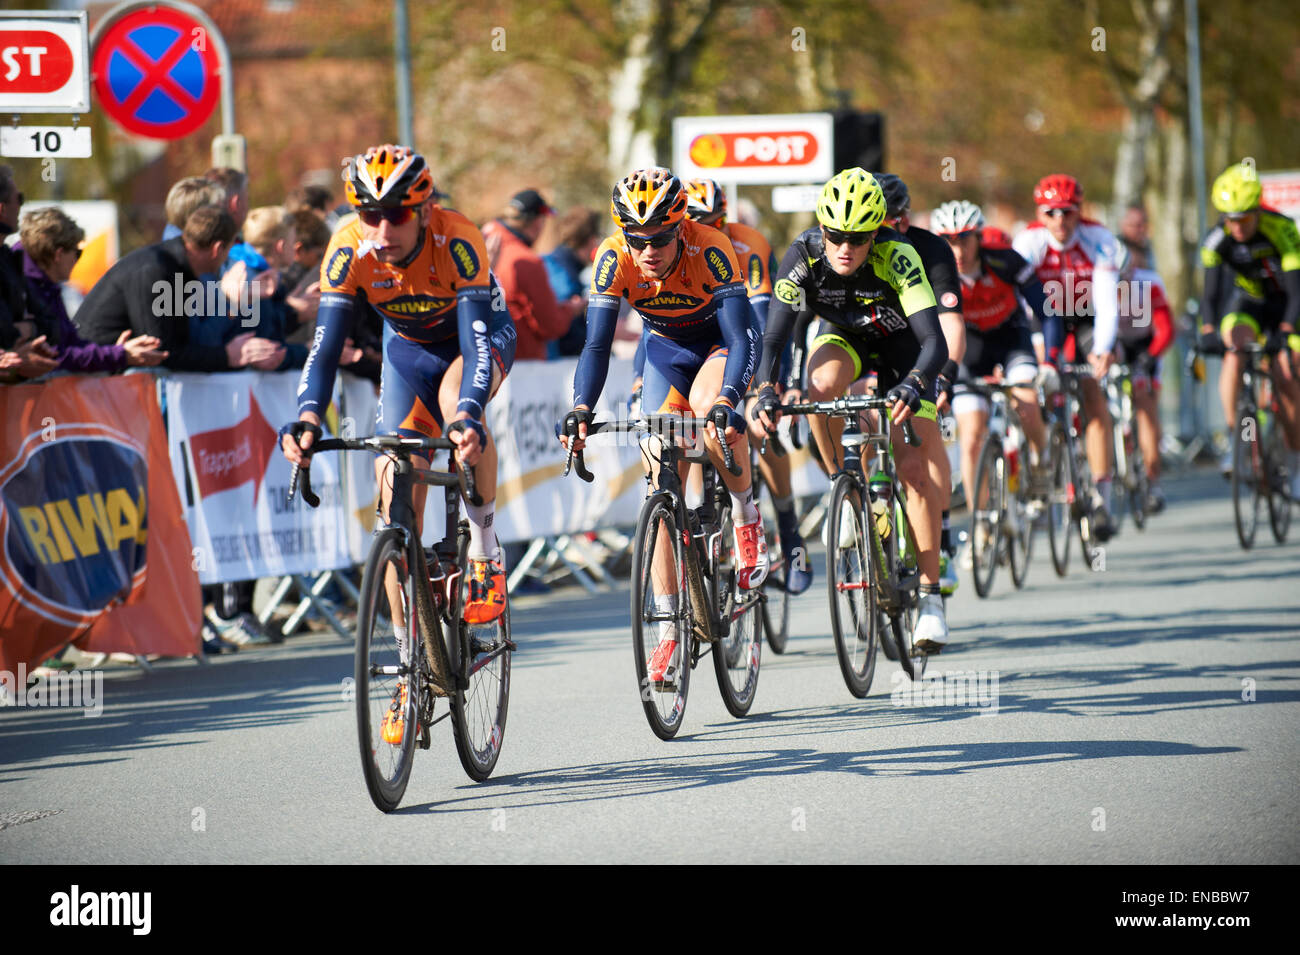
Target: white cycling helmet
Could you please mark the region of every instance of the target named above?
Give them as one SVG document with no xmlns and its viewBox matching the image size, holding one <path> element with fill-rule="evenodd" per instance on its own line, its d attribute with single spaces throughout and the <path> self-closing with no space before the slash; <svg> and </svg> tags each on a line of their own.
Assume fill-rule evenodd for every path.
<svg viewBox="0 0 1300 955">
<path fill-rule="evenodd" d="M 985 224 L 985 218 L 979 206 L 965 200 L 955 200 L 944 203 L 932 212 L 930 230 L 938 235 L 955 235 L 982 228 Z"/>
</svg>

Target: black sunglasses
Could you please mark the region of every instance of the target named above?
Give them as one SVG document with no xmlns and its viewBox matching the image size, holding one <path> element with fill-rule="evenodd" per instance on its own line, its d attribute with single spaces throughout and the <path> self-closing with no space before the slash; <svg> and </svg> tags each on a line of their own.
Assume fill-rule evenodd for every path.
<svg viewBox="0 0 1300 955">
<path fill-rule="evenodd" d="M 648 247 L 655 248 L 660 248 L 670 245 L 678 236 L 679 228 L 673 229 L 650 236 L 637 235 L 624 231 L 623 235 L 630 248 L 640 251 Z"/>
<path fill-rule="evenodd" d="M 1058 208 L 1044 209 L 1044 214 L 1050 218 L 1054 218 L 1063 217 L 1076 211 L 1072 209 Z"/>
<path fill-rule="evenodd" d="M 861 246 L 872 240 L 876 234 L 875 230 L 868 232 L 848 232 L 822 227 L 824 238 L 829 242 L 836 245 L 848 244 L 854 246 Z"/>
<path fill-rule="evenodd" d="M 410 221 L 416 212 L 415 207 L 408 206 L 383 209 L 363 209 L 358 211 L 358 216 L 365 225 L 373 228 L 379 226 L 383 220 L 397 226 L 403 225 Z"/>
<path fill-rule="evenodd" d="M 1231 222 L 1240 222 L 1245 220 L 1253 213 L 1247 212 L 1235 213 L 1224 214 L 1224 220 Z"/>
<path fill-rule="evenodd" d="M 79 246 L 65 247 L 62 251 L 75 253 L 74 262 L 79 260 L 83 251 Z"/>
</svg>

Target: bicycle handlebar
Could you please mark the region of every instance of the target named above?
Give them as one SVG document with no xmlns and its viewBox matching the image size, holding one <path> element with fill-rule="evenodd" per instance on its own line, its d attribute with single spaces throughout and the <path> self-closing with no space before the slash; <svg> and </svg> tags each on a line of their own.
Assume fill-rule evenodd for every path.
<svg viewBox="0 0 1300 955">
<path fill-rule="evenodd" d="M 702 419 L 666 414 L 662 415 L 647 415 L 640 419 L 617 422 L 593 422 L 587 426 L 587 438 L 603 433 L 625 433 L 638 432 L 672 440 L 679 435 L 685 436 L 689 433 L 692 443 L 699 430 L 708 424 L 707 419 Z M 582 450 L 575 450 L 571 436 L 563 475 L 567 476 L 572 469 L 587 483 L 594 482 L 594 476 L 586 467 Z M 729 445 L 720 439 L 724 466 L 734 477 L 743 474 L 741 465 L 736 461 Z M 707 452 L 687 449 L 683 456 L 687 461 L 700 462 L 708 459 Z M 560 435 L 561 425 L 556 424 L 556 435 Z"/>
<path fill-rule="evenodd" d="M 292 466 L 287 502 L 291 502 L 299 489 L 300 479 L 302 499 L 312 508 L 319 507 L 320 499 L 312 490 L 310 479 L 310 458 L 318 452 L 335 450 L 359 450 L 379 452 L 413 452 L 423 450 L 455 450 L 456 445 L 447 438 L 407 438 L 394 435 L 378 435 L 361 439 L 328 438 L 315 442 L 310 449 L 303 451 L 307 464 Z M 457 472 L 428 471 L 421 474 L 419 481 L 436 486 L 458 486 L 472 504 L 480 507 L 483 501 L 477 494 L 472 470 L 457 463 Z"/>
<path fill-rule="evenodd" d="M 886 411 L 893 405 L 887 398 L 862 395 L 859 396 L 846 396 L 823 402 L 800 402 L 781 406 L 782 413 L 799 414 L 821 414 L 850 418 L 863 411 Z M 905 420 L 901 425 L 903 432 L 905 443 L 912 447 L 919 447 L 921 443 L 913 428 L 910 420 Z"/>
</svg>

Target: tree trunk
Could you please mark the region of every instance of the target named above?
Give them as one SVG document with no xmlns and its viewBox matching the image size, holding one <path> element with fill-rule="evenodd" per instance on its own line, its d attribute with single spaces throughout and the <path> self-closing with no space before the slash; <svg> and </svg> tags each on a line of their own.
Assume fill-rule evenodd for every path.
<svg viewBox="0 0 1300 955">
<path fill-rule="evenodd" d="M 1146 152 L 1155 131 L 1154 110 L 1171 69 L 1167 43 L 1172 26 L 1175 7 L 1174 0 L 1134 0 L 1133 6 L 1139 27 L 1139 51 L 1136 79 L 1129 88 L 1112 67 L 1112 76 L 1129 108 L 1117 153 L 1112 194 L 1113 209 L 1117 220 L 1127 206 L 1141 202 L 1146 186 Z"/>
</svg>

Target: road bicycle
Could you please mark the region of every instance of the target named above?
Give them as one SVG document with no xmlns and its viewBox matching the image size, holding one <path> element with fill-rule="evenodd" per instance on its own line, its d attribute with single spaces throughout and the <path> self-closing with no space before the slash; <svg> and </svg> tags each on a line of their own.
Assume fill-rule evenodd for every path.
<svg viewBox="0 0 1300 955">
<path fill-rule="evenodd" d="M 1138 438 L 1133 397 L 1133 384 L 1130 365 L 1122 364 L 1111 365 L 1105 383 L 1106 395 L 1113 423 L 1114 467 L 1112 518 L 1117 532 L 1121 528 L 1126 511 L 1132 515 L 1133 521 L 1138 530 L 1145 529 L 1147 513 L 1146 509 L 1150 486 L 1146 465 Z"/>
<path fill-rule="evenodd" d="M 827 401 L 793 403 L 780 407 L 783 414 L 821 414 L 845 419 L 843 462 L 831 477 L 830 503 L 826 516 L 827 576 L 832 632 L 841 671 L 850 692 L 860 698 L 867 696 L 874 674 L 877 644 L 915 680 L 924 672 L 927 654 L 913 646 L 920 587 L 917 544 L 904 504 L 904 494 L 895 469 L 891 443 L 893 426 L 885 397 L 847 396 Z M 908 421 L 901 426 L 908 445 L 919 446 L 919 441 Z M 873 456 L 868 477 L 863 466 L 863 447 Z M 864 412 L 882 412 L 869 416 L 865 432 L 860 424 Z"/>
<path fill-rule="evenodd" d="M 1001 563 L 1008 563 L 1015 589 L 1023 588 L 1031 555 L 1036 514 L 1032 512 L 1033 492 L 1030 463 L 1030 445 L 1009 394 L 1014 387 L 999 380 L 986 378 L 966 385 L 970 392 L 989 399 L 990 405 L 987 434 L 977 460 L 973 493 L 970 500 L 973 579 L 978 597 L 988 597 L 997 566 Z"/>
<path fill-rule="evenodd" d="M 764 521 L 768 552 L 769 572 L 763 586 L 765 598 L 762 604 L 763 629 L 770 649 L 777 654 L 783 654 L 788 644 L 788 630 L 793 596 L 787 589 L 788 570 L 780 538 L 776 511 L 773 507 L 770 518 Z M 757 462 L 758 457 L 770 446 L 776 455 L 783 457 L 788 453 L 778 436 L 765 436 L 757 449 L 751 440 L 751 473 L 753 479 L 755 505 L 759 506 L 765 491 L 773 498 Z"/>
<path fill-rule="evenodd" d="M 1060 388 L 1048 401 L 1049 457 L 1052 476 L 1052 490 L 1048 500 L 1048 536 L 1053 565 L 1058 576 L 1065 577 L 1068 572 L 1071 525 L 1076 530 L 1085 563 L 1089 568 L 1097 569 L 1100 546 L 1095 538 L 1092 507 L 1095 486 L 1086 454 L 1086 419 L 1082 394 L 1082 378 L 1092 376 L 1091 366 L 1085 363 L 1065 363 L 1060 366 Z"/>
<path fill-rule="evenodd" d="M 1243 356 L 1235 422 L 1232 433 L 1232 471 L 1230 476 L 1235 526 L 1242 549 L 1251 550 L 1255 540 L 1261 510 L 1267 509 L 1272 532 L 1276 543 L 1284 543 L 1289 532 L 1292 504 L 1289 493 L 1288 455 L 1281 429 L 1279 397 L 1270 379 L 1270 362 L 1278 349 L 1255 343 L 1250 343 L 1236 351 Z"/>
<path fill-rule="evenodd" d="M 763 591 L 739 589 L 730 497 L 699 440 L 707 421 L 667 414 L 620 422 L 591 423 L 587 429 L 588 438 L 601 434 L 635 434 L 648 464 L 647 496 L 641 508 L 634 536 L 631 575 L 631 616 L 638 691 L 649 726 L 660 739 L 670 740 L 679 732 L 685 712 L 691 673 L 703 656 L 711 655 L 724 705 L 733 716 L 745 717 L 755 700 L 761 660 Z M 700 463 L 703 474 L 702 505 L 688 508 L 678 474 L 680 462 Z M 651 661 L 670 638 L 676 643 L 661 680 L 651 680 Z M 589 484 L 595 477 L 586 467 L 582 451 L 569 450 L 564 473 L 572 469 Z M 733 476 L 742 473 L 728 445 L 721 443 L 724 465 Z"/>
<path fill-rule="evenodd" d="M 471 468 L 448 471 L 416 469 L 412 457 L 424 451 L 455 451 L 449 438 L 410 438 L 382 435 L 358 439 L 326 439 L 315 442 L 308 455 L 334 450 L 367 451 L 387 455 L 394 463 L 389 521 L 376 529 L 364 568 L 359 599 L 355 655 L 354 691 L 361 761 L 367 788 L 377 808 L 389 813 L 399 805 L 409 781 L 415 748 L 429 749 L 433 725 L 451 716 L 456 749 L 465 772 L 477 782 L 489 778 L 502 749 L 509 697 L 512 643 L 508 600 L 501 617 L 487 624 L 467 624 L 462 614 L 468 591 L 468 523 L 460 519 L 461 492 L 473 503 L 480 504 Z M 421 545 L 411 493 L 416 483 L 445 488 L 446 536 L 428 552 Z M 288 496 L 291 502 L 301 478 L 302 497 L 313 508 L 320 503 L 311 488 L 309 467 L 294 468 Z M 435 716 L 440 697 L 448 700 L 448 711 Z"/>
</svg>

